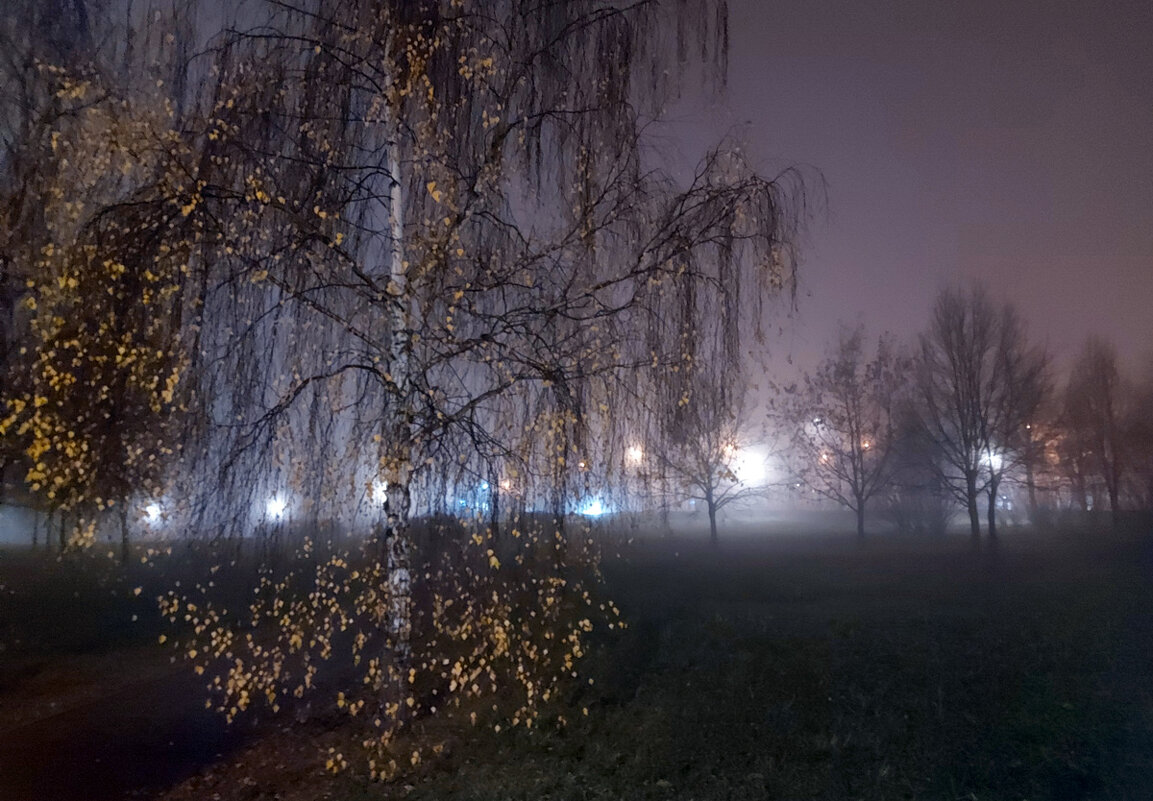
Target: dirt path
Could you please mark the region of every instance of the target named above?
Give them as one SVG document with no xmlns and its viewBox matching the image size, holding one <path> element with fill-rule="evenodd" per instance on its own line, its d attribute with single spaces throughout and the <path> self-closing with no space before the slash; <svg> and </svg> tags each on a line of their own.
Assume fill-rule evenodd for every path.
<svg viewBox="0 0 1153 801">
<path fill-rule="evenodd" d="M 187 671 L 173 670 L 119 687 L 109 693 L 66 708 L 56 713 L 0 731 L 0 798 L 4 801 L 114 801 L 149 798 L 234 749 L 244 738 L 244 730 L 227 727 L 219 716 L 204 709 L 203 682 Z"/>
</svg>

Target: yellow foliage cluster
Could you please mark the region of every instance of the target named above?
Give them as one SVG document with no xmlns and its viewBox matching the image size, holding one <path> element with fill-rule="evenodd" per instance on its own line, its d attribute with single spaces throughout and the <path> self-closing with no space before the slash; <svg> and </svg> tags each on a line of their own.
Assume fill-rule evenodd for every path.
<svg viewBox="0 0 1153 801">
<path fill-rule="evenodd" d="M 262 571 L 253 601 L 241 615 L 221 608 L 208 581 L 185 591 L 174 590 L 159 600 L 162 613 L 186 632 L 178 647 L 209 680 L 213 706 L 231 720 L 258 701 L 276 711 L 320 690 L 336 708 L 363 721 L 373 778 L 389 778 L 398 767 L 415 764 L 408 752 L 400 755 L 397 736 L 406 722 L 418 716 L 439 715 L 476 724 L 484 718 L 499 731 L 502 725 L 533 727 L 559 695 L 563 682 L 573 679 L 595 625 L 623 626 L 618 608 L 597 599 L 597 553 L 590 538 L 571 545 L 559 532 L 529 524 L 497 542 L 492 531 L 476 524 L 448 524 L 434 533 L 435 548 L 425 548 L 413 568 L 421 575 L 410 624 L 411 655 L 402 661 L 388 618 L 393 588 L 388 572 L 369 547 L 360 553 L 337 552 L 308 541 L 283 572 Z M 360 680 L 333 687 L 324 683 L 323 668 L 333 664 L 354 665 Z M 330 771 L 346 766 L 339 754 L 330 757 Z"/>
<path fill-rule="evenodd" d="M 43 206 L 42 241 L 25 243 L 17 267 L 26 280 L 24 302 L 27 324 L 20 377 L 5 389 L 0 435 L 24 454 L 28 489 L 43 495 L 51 508 L 94 515 L 122 501 L 131 489 L 146 489 L 173 450 L 164 422 L 177 407 L 185 363 L 178 325 L 192 237 L 170 226 L 170 198 L 180 195 L 182 183 L 176 163 L 182 152 L 170 125 L 170 111 L 164 104 L 99 98 L 93 85 L 46 66 L 43 71 L 57 84 L 57 101 L 74 106 L 72 114 L 61 114 L 48 139 L 55 159 L 36 188 Z M 77 541 L 92 540 L 92 528 L 80 518 Z"/>
</svg>

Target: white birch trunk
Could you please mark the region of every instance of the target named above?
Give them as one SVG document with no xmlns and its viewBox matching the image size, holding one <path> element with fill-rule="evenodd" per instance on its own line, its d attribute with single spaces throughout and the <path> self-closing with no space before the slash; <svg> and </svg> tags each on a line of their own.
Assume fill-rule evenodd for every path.
<svg viewBox="0 0 1153 801">
<path fill-rule="evenodd" d="M 398 126 L 392 124 L 393 140 L 389 147 L 389 230 L 391 246 L 388 292 L 390 337 L 389 352 L 389 371 L 393 385 L 393 411 L 384 433 L 384 470 L 386 481 L 386 517 L 384 533 L 384 546 L 389 588 L 388 626 L 392 641 L 392 662 L 396 669 L 396 689 L 400 715 L 406 709 L 407 679 L 411 661 L 411 578 L 408 528 L 412 463 L 412 429 L 408 406 L 412 387 L 410 371 L 411 325 L 411 301 L 408 290 L 405 250 L 405 224 L 403 182 L 400 163 Z"/>
</svg>

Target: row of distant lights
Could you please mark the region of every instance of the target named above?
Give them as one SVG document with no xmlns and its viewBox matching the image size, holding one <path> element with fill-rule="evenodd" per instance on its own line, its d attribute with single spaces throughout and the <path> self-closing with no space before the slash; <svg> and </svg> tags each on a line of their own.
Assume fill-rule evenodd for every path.
<svg viewBox="0 0 1153 801">
<path fill-rule="evenodd" d="M 286 513 L 288 505 L 287 501 L 283 496 L 277 495 L 269 499 L 265 505 L 265 513 L 268 518 L 277 521 L 283 519 Z M 159 502 L 151 502 L 143 507 L 143 520 L 150 526 L 156 527 L 162 524 L 165 516 L 163 508 Z"/>
<path fill-rule="evenodd" d="M 988 452 L 982 459 L 982 463 L 993 470 L 1000 470 L 1004 462 L 1003 457 L 1000 453 Z M 819 458 L 819 461 L 824 464 L 829 462 L 830 458 L 829 453 L 822 453 Z M 861 444 L 862 449 L 867 450 L 871 447 L 871 442 L 865 439 Z"/>
<path fill-rule="evenodd" d="M 288 501 L 283 495 L 277 494 L 267 500 L 265 506 L 265 515 L 267 519 L 274 521 L 284 520 L 288 510 Z M 143 516 L 146 523 L 151 526 L 159 526 L 164 520 L 164 510 L 160 503 L 155 501 L 147 504 L 143 510 Z M 380 480 L 373 482 L 370 492 L 370 497 L 374 503 L 384 504 L 387 500 L 388 482 Z M 609 511 L 600 499 L 593 499 L 579 510 L 581 514 L 589 516 L 599 516 Z M 499 481 L 499 487 L 506 492 L 512 490 L 512 482 L 507 479 Z M 491 485 L 485 481 L 481 483 L 481 491 L 487 491 Z M 640 448 L 630 450 L 636 452 L 636 459 L 641 458 Z"/>
<path fill-rule="evenodd" d="M 281 495 L 275 495 L 266 502 L 265 510 L 267 518 L 273 521 L 282 521 L 286 515 L 288 507 L 288 501 Z M 383 504 L 387 502 L 388 481 L 378 480 L 373 482 L 370 491 L 370 497 L 374 503 Z"/>
<path fill-rule="evenodd" d="M 275 495 L 266 502 L 265 508 L 266 518 L 275 521 L 283 520 L 287 512 L 289 502 L 281 495 Z M 600 498 L 593 498 L 578 510 L 580 514 L 591 517 L 600 516 L 610 511 Z M 159 503 L 151 502 L 144 507 L 144 519 L 151 526 L 158 526 L 163 521 L 163 509 Z M 388 482 L 378 480 L 373 483 L 370 494 L 373 501 L 382 504 L 387 501 Z M 636 464 L 643 460 L 644 453 L 642 447 L 634 445 L 628 448 L 626 455 L 630 462 Z M 1003 460 L 1001 454 L 991 453 L 984 458 L 985 463 L 995 470 L 1000 468 Z M 511 480 L 505 479 L 498 483 L 502 491 L 510 491 L 512 487 Z M 730 456 L 736 455 L 737 449 L 735 445 L 726 445 L 726 455 Z M 487 491 L 491 485 L 485 481 L 481 483 L 481 491 Z M 828 454 L 821 454 L 820 462 L 828 462 Z M 861 447 L 868 449 L 871 443 L 864 441 Z M 820 424 L 821 418 L 814 418 L 814 424 Z M 581 462 L 580 466 L 584 469 L 585 463 Z"/>
<path fill-rule="evenodd" d="M 288 499 L 283 495 L 277 494 L 267 500 L 264 509 L 266 518 L 273 521 L 280 521 L 284 519 L 288 510 Z M 153 501 L 145 505 L 143 509 L 143 519 L 150 526 L 158 526 L 164 521 L 164 509 L 159 502 Z M 375 481 L 371 489 L 371 497 L 374 502 L 383 504 L 387 499 L 387 482 L 381 481 Z"/>
</svg>

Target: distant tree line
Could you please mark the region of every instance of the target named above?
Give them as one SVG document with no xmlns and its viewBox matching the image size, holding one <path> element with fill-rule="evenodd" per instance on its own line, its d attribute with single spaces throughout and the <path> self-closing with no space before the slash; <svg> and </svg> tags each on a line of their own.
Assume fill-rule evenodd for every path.
<svg viewBox="0 0 1153 801">
<path fill-rule="evenodd" d="M 928 327 L 911 348 L 901 349 L 883 335 L 871 349 L 861 328 L 842 331 L 824 360 L 796 385 L 783 388 L 775 400 L 773 417 L 790 445 L 790 474 L 797 487 L 855 511 L 859 536 L 866 535 L 866 512 L 905 530 L 944 530 L 957 510 L 963 512 L 975 543 L 983 532 L 995 542 L 1002 518 L 1043 523 L 1062 513 L 1106 513 L 1116 526 L 1125 512 L 1153 510 L 1153 372 L 1139 379 L 1122 373 L 1114 345 L 1092 335 L 1067 371 L 1059 371 L 1046 351 L 1029 340 L 1025 323 L 1010 302 L 998 302 L 979 284 L 968 289 L 947 289 L 937 297 Z"/>
</svg>

